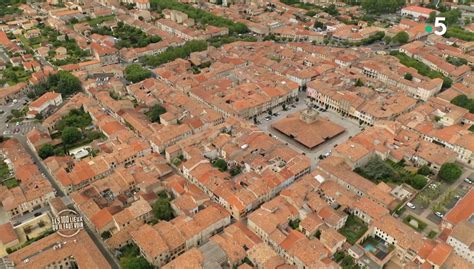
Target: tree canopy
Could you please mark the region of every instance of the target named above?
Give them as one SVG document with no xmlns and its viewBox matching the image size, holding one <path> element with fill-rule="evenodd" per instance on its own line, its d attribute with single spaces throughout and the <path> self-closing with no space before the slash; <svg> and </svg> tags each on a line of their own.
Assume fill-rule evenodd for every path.
<svg viewBox="0 0 474 269">
<path fill-rule="evenodd" d="M 217 168 L 222 172 L 226 171 L 228 167 L 227 162 L 225 160 L 221 159 L 218 159 L 213 162 L 213 166 Z"/>
<path fill-rule="evenodd" d="M 162 64 L 170 62 L 178 58 L 187 58 L 192 52 L 203 51 L 207 49 L 207 41 L 193 40 L 186 42 L 183 46 L 175 47 L 170 47 L 165 51 L 157 55 L 150 56 L 146 56 L 141 59 L 144 64 L 149 66 L 156 67 Z"/>
<path fill-rule="evenodd" d="M 57 130 L 62 131 L 64 128 L 69 127 L 74 127 L 82 129 L 92 124 L 92 119 L 88 113 L 83 110 L 83 108 L 79 108 L 81 109 L 73 109 L 65 116 L 59 121 L 57 122 L 55 126 Z"/>
<path fill-rule="evenodd" d="M 119 39 L 115 44 L 116 49 L 127 48 L 141 48 L 146 46 L 152 43 L 156 43 L 162 40 L 161 37 L 154 35 L 148 35 L 143 31 L 139 28 L 126 24 L 120 21 L 117 25 L 113 30 L 107 27 L 99 27 L 95 26 L 92 30 L 92 32 L 104 35 L 108 35 L 113 36 Z"/>
<path fill-rule="evenodd" d="M 62 132 L 61 137 L 63 143 L 69 145 L 73 144 L 78 141 L 82 138 L 82 134 L 80 130 L 78 128 L 74 127 L 65 127 Z"/>
<path fill-rule="evenodd" d="M 83 90 L 82 89 L 81 81 L 76 77 L 69 72 L 63 70 L 59 70 L 56 74 L 51 75 L 44 81 L 34 86 L 33 89 L 34 96 L 40 96 L 45 93 L 49 91 L 53 91 L 59 93 L 60 93 L 64 96 L 68 96 L 76 93 Z"/>
<path fill-rule="evenodd" d="M 398 33 L 392 38 L 391 42 L 399 44 L 406 44 L 409 40 L 409 36 L 407 32 L 403 31 L 402 31 Z"/>
<path fill-rule="evenodd" d="M 160 122 L 160 115 L 166 113 L 166 109 L 158 104 L 157 104 L 153 106 L 146 114 L 151 122 Z"/>
<path fill-rule="evenodd" d="M 453 163 L 446 163 L 442 165 L 438 174 L 438 177 L 445 181 L 449 183 L 453 183 L 454 182 L 461 176 L 462 172 L 462 170 L 457 164 Z"/>
<path fill-rule="evenodd" d="M 397 11 L 405 4 L 405 0 L 362 0 L 362 7 L 367 13 L 372 14 L 382 14 L 393 13 Z"/>
<path fill-rule="evenodd" d="M 462 107 L 469 110 L 471 112 L 469 113 L 474 113 L 474 99 L 471 99 L 469 98 L 465 95 L 459 95 L 457 96 L 451 100 L 451 103 L 457 106 Z"/>
<path fill-rule="evenodd" d="M 54 147 L 50 144 L 45 144 L 40 148 L 38 152 L 39 156 L 43 159 L 45 159 L 49 157 L 54 155 Z"/>
<path fill-rule="evenodd" d="M 169 198 L 164 198 L 160 197 L 152 206 L 152 208 L 155 218 L 159 220 L 164 220 L 168 221 L 174 218 L 174 212 L 172 208 L 170 203 Z"/>
<path fill-rule="evenodd" d="M 129 81 L 133 83 L 136 83 L 141 81 L 147 78 L 151 77 L 152 73 L 138 64 L 131 64 L 126 67 L 125 72 L 125 78 Z"/>
<path fill-rule="evenodd" d="M 248 27 L 242 23 L 236 23 L 226 18 L 212 14 L 203 10 L 184 3 L 179 2 L 175 0 L 151 0 L 151 5 L 152 9 L 157 10 L 161 10 L 168 9 L 177 10 L 187 14 L 191 18 L 201 25 L 212 25 L 218 27 L 226 27 L 229 29 L 229 33 L 245 33 L 249 31 Z"/>
</svg>

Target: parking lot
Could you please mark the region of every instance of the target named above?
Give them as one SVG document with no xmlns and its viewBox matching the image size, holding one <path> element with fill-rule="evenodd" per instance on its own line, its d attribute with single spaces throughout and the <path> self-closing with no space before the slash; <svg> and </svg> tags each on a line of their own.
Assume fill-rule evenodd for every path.
<svg viewBox="0 0 474 269">
<path fill-rule="evenodd" d="M 319 111 L 320 116 L 327 118 L 332 122 L 337 124 L 345 128 L 345 132 L 334 138 L 310 150 L 292 139 L 279 132 L 271 127 L 273 123 L 291 114 L 307 108 L 306 101 L 306 94 L 300 92 L 299 101 L 293 104 L 295 106 L 288 106 L 288 111 L 280 111 L 275 115 L 270 117 L 266 114 L 259 117 L 257 126 L 262 130 L 285 143 L 298 152 L 303 153 L 311 159 L 312 169 L 313 169 L 319 161 L 319 157 L 320 155 L 329 153 L 335 146 L 344 142 L 353 136 L 361 132 L 364 129 L 355 121 L 341 116 L 341 115 L 331 111 Z"/>
<path fill-rule="evenodd" d="M 444 215 L 457 204 L 456 203 L 472 189 L 472 185 L 464 181 L 473 171 L 464 167 L 464 171 L 460 178 L 455 182 L 451 184 L 441 182 L 435 179 L 417 195 L 414 199 L 410 201 L 416 208 L 410 208 L 407 206 L 402 218 L 408 215 L 412 215 L 426 222 L 432 230 L 437 229 L 437 227 L 441 222 Z M 428 232 L 428 228 L 424 231 Z"/>
</svg>

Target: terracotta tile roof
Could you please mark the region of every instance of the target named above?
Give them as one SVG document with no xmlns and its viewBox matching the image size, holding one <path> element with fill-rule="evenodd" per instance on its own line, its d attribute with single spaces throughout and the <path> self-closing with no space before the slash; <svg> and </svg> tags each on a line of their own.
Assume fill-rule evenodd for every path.
<svg viewBox="0 0 474 269">
<path fill-rule="evenodd" d="M 462 221 L 468 219 L 473 213 L 474 215 L 474 207 L 472 206 L 474 203 L 474 190 L 471 189 L 463 198 L 458 201 L 454 208 L 451 209 L 446 215 L 443 220 L 455 225 Z"/>
</svg>

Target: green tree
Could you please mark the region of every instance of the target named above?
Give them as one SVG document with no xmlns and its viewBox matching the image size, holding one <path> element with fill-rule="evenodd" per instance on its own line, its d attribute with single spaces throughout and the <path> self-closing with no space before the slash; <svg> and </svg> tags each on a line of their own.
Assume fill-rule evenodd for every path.
<svg viewBox="0 0 474 269">
<path fill-rule="evenodd" d="M 416 189 L 420 190 L 421 189 L 427 184 L 427 179 L 425 176 L 421 175 L 415 175 L 411 177 L 408 183 L 413 187 Z"/>
<path fill-rule="evenodd" d="M 44 159 L 48 158 L 49 157 L 54 155 L 54 147 L 50 144 L 45 144 L 40 148 L 38 153 L 41 158 Z"/>
<path fill-rule="evenodd" d="M 69 145 L 73 144 L 77 142 L 82 139 L 82 134 L 78 128 L 74 127 L 65 127 L 62 132 L 61 137 L 63 143 L 67 145 Z"/>
<path fill-rule="evenodd" d="M 369 14 L 382 14 L 393 13 L 400 9 L 405 3 L 405 0 L 362 0 L 362 8 Z"/>
<path fill-rule="evenodd" d="M 80 80 L 69 72 L 61 70 L 57 73 L 49 76 L 46 81 L 40 83 L 34 86 L 33 89 L 36 96 L 40 96 L 41 95 L 48 91 L 52 91 L 60 93 L 64 96 L 68 96 L 76 93 L 82 90 L 82 86 Z"/>
<path fill-rule="evenodd" d="M 166 113 L 166 109 L 158 104 L 157 104 L 153 106 L 146 114 L 151 122 L 160 122 L 160 115 Z"/>
<path fill-rule="evenodd" d="M 108 239 L 113 235 L 109 232 L 111 231 L 105 231 L 102 233 L 101 234 L 102 239 Z"/>
<path fill-rule="evenodd" d="M 469 98 L 465 95 L 459 95 L 457 96 L 451 100 L 451 103 L 457 106 L 465 108 L 469 110 L 471 112 L 469 113 L 474 113 L 474 99 L 471 99 Z"/>
<path fill-rule="evenodd" d="M 222 172 L 226 171 L 228 167 L 227 162 L 225 160 L 221 159 L 218 159 L 213 162 L 213 166 L 217 168 Z"/>
<path fill-rule="evenodd" d="M 336 4 L 332 4 L 327 7 L 323 8 L 323 12 L 324 11 L 329 14 L 333 16 L 338 16 L 339 14 L 339 13 L 335 5 Z"/>
<path fill-rule="evenodd" d="M 360 87 L 364 86 L 364 83 L 363 82 L 359 77 L 356 81 L 355 85 L 356 87 Z"/>
<path fill-rule="evenodd" d="M 164 220 L 168 221 L 174 218 L 174 212 L 169 201 L 169 198 L 160 198 L 152 205 L 152 209 L 155 217 L 159 220 Z"/>
<path fill-rule="evenodd" d="M 421 175 L 427 176 L 431 173 L 431 169 L 426 165 L 421 166 L 418 170 L 417 173 Z"/>
<path fill-rule="evenodd" d="M 183 46 L 175 47 L 170 47 L 165 51 L 157 55 L 151 56 L 145 56 L 140 60 L 146 65 L 154 67 L 158 66 L 162 64 L 170 62 L 178 58 L 186 58 L 193 52 L 202 51 L 206 50 L 208 45 L 206 41 L 196 40 L 186 42 Z"/>
<path fill-rule="evenodd" d="M 410 80 L 410 82 L 413 78 L 413 77 L 411 73 L 405 73 L 404 77 L 406 80 Z"/>
<path fill-rule="evenodd" d="M 323 23 L 319 21 L 315 21 L 314 26 L 314 28 L 318 28 L 323 29 L 324 28 L 324 24 Z"/>
<path fill-rule="evenodd" d="M 376 181 L 374 182 L 389 180 L 387 179 L 395 180 L 399 178 L 395 170 L 389 165 L 382 160 L 378 156 L 374 156 L 369 160 L 365 166 L 357 168 L 354 171 L 371 180 Z"/>
<path fill-rule="evenodd" d="M 409 40 L 409 36 L 407 32 L 403 31 L 402 31 L 398 33 L 392 38 L 392 42 L 399 44 L 406 44 Z"/>
<path fill-rule="evenodd" d="M 389 36 L 385 36 L 383 40 L 386 45 L 390 44 L 392 40 L 393 39 Z"/>
<path fill-rule="evenodd" d="M 457 164 L 453 163 L 446 163 L 442 165 L 438 174 L 438 177 L 445 181 L 449 183 L 452 183 L 456 181 L 462 174 L 462 170 Z"/>
<path fill-rule="evenodd" d="M 136 83 L 141 81 L 147 78 L 151 77 L 152 73 L 138 64 L 131 64 L 126 67 L 125 72 L 125 78 L 129 81 L 133 83 Z"/>
</svg>

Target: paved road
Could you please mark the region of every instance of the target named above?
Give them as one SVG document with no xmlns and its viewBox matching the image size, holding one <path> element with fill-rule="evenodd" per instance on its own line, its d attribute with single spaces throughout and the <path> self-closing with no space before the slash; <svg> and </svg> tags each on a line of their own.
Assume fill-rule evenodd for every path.
<svg viewBox="0 0 474 269">
<path fill-rule="evenodd" d="M 45 176 L 50 182 L 56 191 L 58 197 L 62 197 L 61 198 L 69 208 L 75 210 L 80 214 L 80 211 L 75 208 L 71 200 L 61 189 L 54 178 L 49 172 L 46 167 L 42 162 L 38 155 L 29 147 L 24 136 L 20 135 L 14 135 L 14 137 L 18 139 L 22 145 L 31 156 L 37 165 L 39 169 Z M 118 261 L 115 257 L 107 248 L 99 235 L 92 230 L 85 222 L 84 225 L 85 229 L 103 255 L 112 266 L 112 268 L 120 268 Z"/>
<path fill-rule="evenodd" d="M 305 93 L 300 93 L 299 102 L 295 104 L 297 108 L 292 108 L 288 111 L 279 111 L 279 116 L 275 117 L 268 121 L 264 119 L 258 119 L 261 121 L 258 125 L 259 128 L 264 131 L 271 134 L 276 138 L 288 144 L 293 149 L 301 153 L 305 153 L 305 155 L 311 159 L 311 168 L 314 169 L 319 161 L 319 156 L 324 153 L 328 152 L 333 149 L 335 145 L 343 143 L 351 137 L 361 132 L 361 128 L 357 122 L 344 117 L 332 111 L 320 112 L 320 115 L 329 119 L 334 123 L 343 126 L 346 130 L 345 132 L 334 138 L 311 150 L 307 148 L 276 130 L 271 127 L 271 124 L 285 117 L 290 114 L 300 111 L 307 108 L 305 100 L 306 100 Z"/>
</svg>

